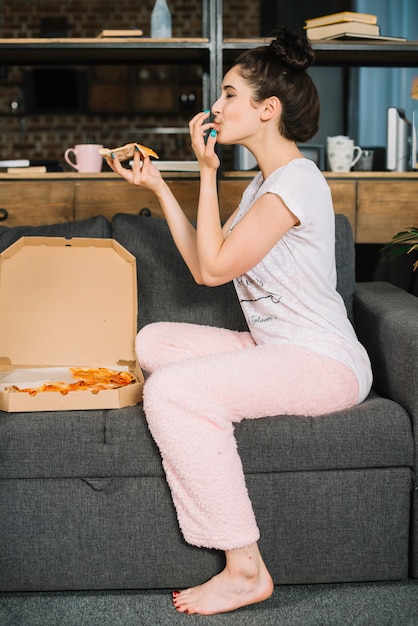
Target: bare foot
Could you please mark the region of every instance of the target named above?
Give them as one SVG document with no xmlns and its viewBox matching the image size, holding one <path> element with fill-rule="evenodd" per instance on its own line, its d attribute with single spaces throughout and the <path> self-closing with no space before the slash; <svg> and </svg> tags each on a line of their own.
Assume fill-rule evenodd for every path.
<svg viewBox="0 0 418 626">
<path fill-rule="evenodd" d="M 173 603 L 177 611 L 190 614 L 208 615 L 231 611 L 241 607 L 260 602 L 269 598 L 273 591 L 273 583 L 270 575 L 258 550 L 257 543 L 245 548 L 226 552 L 226 567 L 222 572 L 203 584 L 180 592 L 173 592 Z"/>
</svg>

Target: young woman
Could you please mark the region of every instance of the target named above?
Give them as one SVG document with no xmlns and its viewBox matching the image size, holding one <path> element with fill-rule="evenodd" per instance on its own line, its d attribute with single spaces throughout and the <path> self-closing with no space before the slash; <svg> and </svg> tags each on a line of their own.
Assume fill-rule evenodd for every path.
<svg viewBox="0 0 418 626">
<path fill-rule="evenodd" d="M 131 183 L 148 188 L 157 195 L 177 246 L 197 283 L 213 286 L 233 281 L 248 324 L 248 333 L 204 326 L 159 322 L 143 328 L 137 336 L 137 351 L 142 367 L 151 374 L 144 387 L 144 408 L 151 433 L 159 447 L 182 533 L 188 543 L 224 551 L 227 565 L 221 573 L 198 587 L 173 592 L 173 603 L 178 612 L 206 614 L 225 612 L 269 598 L 274 585 L 258 548 L 259 532 L 247 491 L 234 436 L 234 422 L 270 415 L 294 414 L 315 416 L 355 405 L 367 396 L 372 382 L 368 356 L 357 339 L 337 290 L 334 250 L 334 214 L 329 187 L 314 163 L 301 155 L 296 142 L 306 142 L 318 131 L 319 105 L 316 89 L 306 71 L 314 57 L 308 41 L 283 29 L 270 44 L 243 53 L 224 78 L 219 99 L 212 105 L 213 121 L 209 121 L 209 110 L 198 114 L 189 122 L 192 146 L 200 166 L 200 192 L 196 229 L 188 220 L 165 182 L 148 157 L 141 163 L 139 152 L 135 155 L 132 170 L 124 169 L 116 158 L 107 160 L 112 169 Z M 223 226 L 220 220 L 216 178 L 219 160 L 215 150 L 215 143 L 244 145 L 256 157 L 260 170 L 245 192 L 239 206 Z"/>
</svg>

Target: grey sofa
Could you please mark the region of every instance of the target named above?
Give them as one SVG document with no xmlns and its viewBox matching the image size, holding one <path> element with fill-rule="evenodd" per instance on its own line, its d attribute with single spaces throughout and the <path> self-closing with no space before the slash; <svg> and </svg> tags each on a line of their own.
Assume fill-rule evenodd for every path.
<svg viewBox="0 0 418 626">
<path fill-rule="evenodd" d="M 295 416 L 271 416 L 237 425 L 236 434 L 249 489 L 261 530 L 260 546 L 276 584 L 385 580 L 418 577 L 418 493 L 415 480 L 418 424 L 418 299 L 387 283 L 354 283 L 354 248 L 349 222 L 342 216 L 336 216 L 338 286 L 360 337 L 372 357 L 375 382 L 370 398 L 353 409 L 314 418 Z M 182 541 L 157 449 L 147 429 L 141 405 L 117 410 L 0 414 L 0 587 L 2 591 L 173 588 L 199 583 L 221 568 L 223 556 L 216 551 L 197 549 Z M 240 329 L 245 325 L 232 285 L 209 289 L 195 284 L 174 246 L 163 219 L 119 214 L 109 223 L 103 217 L 62 225 L 20 228 L 0 227 L 0 251 L 22 235 L 113 237 L 134 254 L 137 260 L 139 304 L 138 327 L 157 320 L 191 321 Z"/>
</svg>

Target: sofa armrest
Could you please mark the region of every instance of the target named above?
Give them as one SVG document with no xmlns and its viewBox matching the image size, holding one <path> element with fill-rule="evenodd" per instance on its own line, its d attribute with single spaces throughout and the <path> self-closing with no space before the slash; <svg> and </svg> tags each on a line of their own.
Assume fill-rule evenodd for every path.
<svg viewBox="0 0 418 626">
<path fill-rule="evenodd" d="M 411 516 L 410 575 L 418 579 L 418 484 L 417 480 L 418 448 L 418 298 L 407 292 L 386 282 L 376 282 L 372 283 L 358 283 L 353 302 L 354 316 L 358 337 L 368 351 L 372 364 L 375 388 L 382 395 L 388 397 L 397 402 L 407 410 L 410 416 L 415 440 L 415 448 L 414 452 L 415 462 L 411 503 L 412 507 Z"/>
<path fill-rule="evenodd" d="M 359 338 L 368 352 L 372 363 L 375 389 L 381 394 L 401 404 L 410 414 L 413 420 L 416 434 L 418 431 L 418 298 L 387 282 L 357 283 L 353 303 L 355 326 Z"/>
</svg>

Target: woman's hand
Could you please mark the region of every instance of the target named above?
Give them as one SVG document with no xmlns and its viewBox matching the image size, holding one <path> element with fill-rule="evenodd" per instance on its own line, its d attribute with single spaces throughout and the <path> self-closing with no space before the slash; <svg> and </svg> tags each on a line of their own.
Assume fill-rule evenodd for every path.
<svg viewBox="0 0 418 626">
<path fill-rule="evenodd" d="M 107 163 L 112 170 L 126 180 L 131 184 L 144 187 L 155 192 L 159 189 L 163 180 L 160 172 L 153 164 L 149 156 L 144 157 L 142 161 L 141 154 L 137 149 L 134 155 L 132 169 L 123 167 L 116 155 L 114 158 L 106 158 Z"/>
<path fill-rule="evenodd" d="M 208 121 L 210 112 L 204 111 L 193 117 L 189 124 L 192 148 L 200 165 L 201 168 L 206 166 L 211 169 L 218 169 L 220 165 L 219 159 L 215 151 L 216 137 L 216 131 L 213 123 Z M 205 141 L 206 135 L 208 140 Z"/>
<path fill-rule="evenodd" d="M 148 189 L 155 194 L 160 204 L 176 245 L 196 282 L 201 283 L 201 275 L 197 251 L 195 227 L 189 220 L 178 203 L 169 186 L 148 156 L 142 160 L 138 150 L 134 155 L 132 169 L 123 167 L 116 155 L 112 158 L 106 158 L 107 163 L 112 170 L 131 184 Z"/>
</svg>

